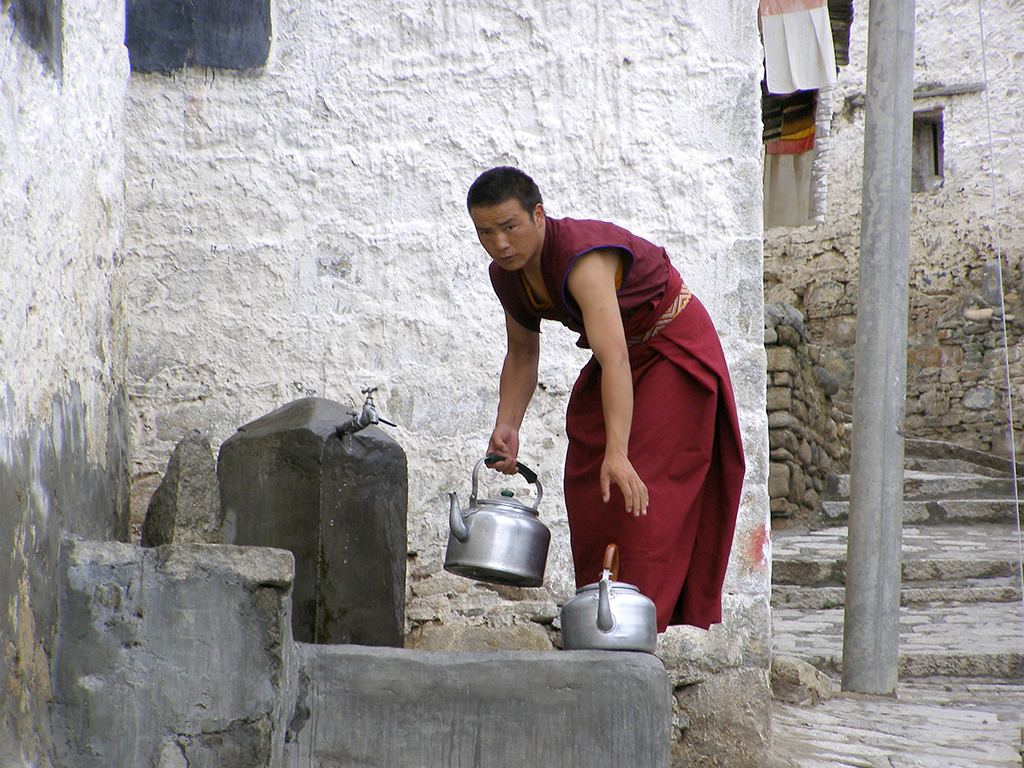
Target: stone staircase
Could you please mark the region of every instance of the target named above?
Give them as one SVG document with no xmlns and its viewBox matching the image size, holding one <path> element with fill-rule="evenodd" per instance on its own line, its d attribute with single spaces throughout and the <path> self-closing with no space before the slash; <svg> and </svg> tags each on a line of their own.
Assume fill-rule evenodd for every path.
<svg viewBox="0 0 1024 768">
<path fill-rule="evenodd" d="M 900 681 L 943 678 L 1024 684 L 1024 615 L 1021 592 L 1020 553 L 1014 503 L 1012 466 L 1009 460 L 939 442 L 911 440 L 906 443 L 902 552 L 902 581 L 900 627 Z M 822 502 L 821 527 L 773 531 L 773 615 L 775 656 L 790 656 L 808 662 L 837 681 L 841 675 L 849 477 L 835 477 L 830 484 L 831 501 Z M 1024 467 L 1018 464 L 1018 475 L 1024 478 Z"/>
</svg>

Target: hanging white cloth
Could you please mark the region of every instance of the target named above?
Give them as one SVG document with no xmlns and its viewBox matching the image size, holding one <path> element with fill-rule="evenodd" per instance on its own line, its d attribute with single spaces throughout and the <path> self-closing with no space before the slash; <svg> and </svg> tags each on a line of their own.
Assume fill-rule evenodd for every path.
<svg viewBox="0 0 1024 768">
<path fill-rule="evenodd" d="M 834 45 L 826 0 L 759 0 L 759 16 L 765 53 L 765 66 L 768 92 L 775 94 L 787 94 L 799 90 L 811 90 L 829 88 L 836 83 L 836 70 Z"/>
</svg>

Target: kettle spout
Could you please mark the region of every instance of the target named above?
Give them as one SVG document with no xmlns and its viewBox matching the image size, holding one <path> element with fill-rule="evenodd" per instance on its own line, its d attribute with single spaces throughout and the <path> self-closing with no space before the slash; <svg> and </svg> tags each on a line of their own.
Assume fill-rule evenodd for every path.
<svg viewBox="0 0 1024 768">
<path fill-rule="evenodd" d="M 460 542 L 466 542 L 470 535 L 470 530 L 464 519 L 456 493 L 452 492 L 450 494 L 450 529 L 453 536 Z"/>
<path fill-rule="evenodd" d="M 596 623 L 598 630 L 604 633 L 608 633 L 614 628 L 615 624 L 614 616 L 612 613 L 610 603 L 610 587 L 608 578 L 606 577 L 599 582 L 599 600 Z"/>
</svg>

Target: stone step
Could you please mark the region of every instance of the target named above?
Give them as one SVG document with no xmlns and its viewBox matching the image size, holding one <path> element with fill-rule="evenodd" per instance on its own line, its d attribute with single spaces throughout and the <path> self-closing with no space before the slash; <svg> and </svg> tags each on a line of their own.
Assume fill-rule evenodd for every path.
<svg viewBox="0 0 1024 768">
<path fill-rule="evenodd" d="M 940 441 L 916 439 L 907 439 L 905 443 L 905 457 L 913 459 L 936 460 L 956 459 L 980 467 L 985 467 L 998 470 L 1007 475 L 1012 474 L 1013 463 L 1009 458 L 990 453 L 983 452 L 950 443 Z M 1017 462 L 1017 474 L 1024 477 L 1024 463 Z"/>
<path fill-rule="evenodd" d="M 1024 723 L 1024 686 L 1004 681 L 981 681 L 934 678 L 901 681 L 894 696 L 878 696 L 835 692 L 830 699 L 813 706 L 775 701 L 772 710 L 773 752 L 780 757 L 773 768 L 835 768 L 891 766 L 911 768 L 1021 768 L 1020 733 Z"/>
<path fill-rule="evenodd" d="M 903 505 L 903 525 L 912 525 L 954 523 L 1010 523 L 1016 521 L 1016 505 L 1012 498 L 998 498 L 994 499 L 966 499 L 904 500 Z M 823 501 L 820 505 L 822 520 L 827 524 L 845 524 L 849 514 L 849 501 Z"/>
<path fill-rule="evenodd" d="M 905 587 L 901 588 L 901 606 L 909 606 L 938 603 L 962 604 L 996 602 L 1019 602 L 1023 598 L 1020 586 L 1012 580 L 1004 580 L 998 584 L 986 584 L 984 580 L 972 580 L 966 584 Z M 814 587 L 773 583 L 771 601 L 772 606 L 816 610 L 845 606 L 845 588 L 837 586 L 820 586 Z"/>
<path fill-rule="evenodd" d="M 904 585 L 917 582 L 944 582 L 951 584 L 965 580 L 980 580 L 1009 579 L 1011 583 L 1018 578 L 1018 562 L 1014 560 L 986 559 L 965 560 L 957 559 L 937 559 L 933 560 L 904 561 L 901 565 L 901 580 Z M 772 583 L 774 587 L 783 586 L 816 587 L 840 586 L 845 584 L 846 556 L 841 559 L 810 559 L 790 560 L 773 558 Z"/>
<path fill-rule="evenodd" d="M 999 478 L 1007 478 L 1012 477 L 1008 468 L 1004 469 L 991 468 L 955 458 L 937 459 L 906 457 L 904 465 L 906 470 L 942 475 L 955 474 L 969 474 Z"/>
<path fill-rule="evenodd" d="M 1024 613 L 1020 602 L 959 604 L 951 603 L 906 606 L 900 609 L 899 672 L 901 679 L 940 676 L 967 678 L 991 678 L 1024 682 Z M 841 672 L 844 611 L 843 607 L 830 607 L 817 610 L 785 606 L 773 608 L 773 652 L 777 655 L 792 656 L 812 664 L 827 674 L 838 676 Z"/>
<path fill-rule="evenodd" d="M 988 586 L 1017 585 L 1020 579 L 1022 544 L 1015 526 L 982 523 L 976 525 L 904 526 L 901 539 L 901 570 L 903 584 L 920 588 L 945 587 L 968 584 L 973 580 L 996 580 L 986 582 Z M 840 587 L 844 584 L 847 552 L 848 528 L 838 526 L 815 530 L 797 528 L 774 531 L 772 538 L 772 584 L 821 587 L 832 586 Z"/>
<path fill-rule="evenodd" d="M 990 475 L 974 473 L 937 473 L 906 469 L 904 473 L 904 481 L 903 492 L 905 501 L 918 501 L 960 499 L 1013 499 L 1013 482 L 1012 477 Z M 831 475 L 827 480 L 827 496 L 833 500 L 843 501 L 850 499 L 850 475 Z M 1018 480 L 1018 492 L 1024 497 L 1024 480 Z"/>
</svg>

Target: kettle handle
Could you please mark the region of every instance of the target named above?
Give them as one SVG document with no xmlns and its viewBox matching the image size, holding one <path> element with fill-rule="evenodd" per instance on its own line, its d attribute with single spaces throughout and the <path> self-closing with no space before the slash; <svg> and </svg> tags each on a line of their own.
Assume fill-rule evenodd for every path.
<svg viewBox="0 0 1024 768">
<path fill-rule="evenodd" d="M 528 483 L 534 484 L 538 484 L 538 476 L 534 471 L 517 461 L 516 464 L 518 474 L 521 474 Z M 490 453 L 484 459 L 484 463 L 488 466 L 506 459 L 507 457 L 494 453 Z"/>
<path fill-rule="evenodd" d="M 474 506 L 476 502 L 478 487 L 478 472 L 481 466 L 485 464 L 489 465 L 507 458 L 498 454 L 491 453 L 482 458 L 475 464 L 472 475 L 472 487 L 470 499 L 470 507 Z M 518 474 L 522 475 L 528 482 L 535 485 L 537 489 L 537 495 L 534 503 L 531 509 L 536 512 L 539 506 L 543 493 L 543 487 L 536 473 L 531 469 L 517 461 L 516 464 Z"/>
<path fill-rule="evenodd" d="M 609 543 L 606 549 L 603 564 L 603 571 L 609 573 L 612 581 L 618 581 L 619 561 L 619 551 L 615 543 Z M 601 577 L 604 578 L 604 573 Z"/>
</svg>

